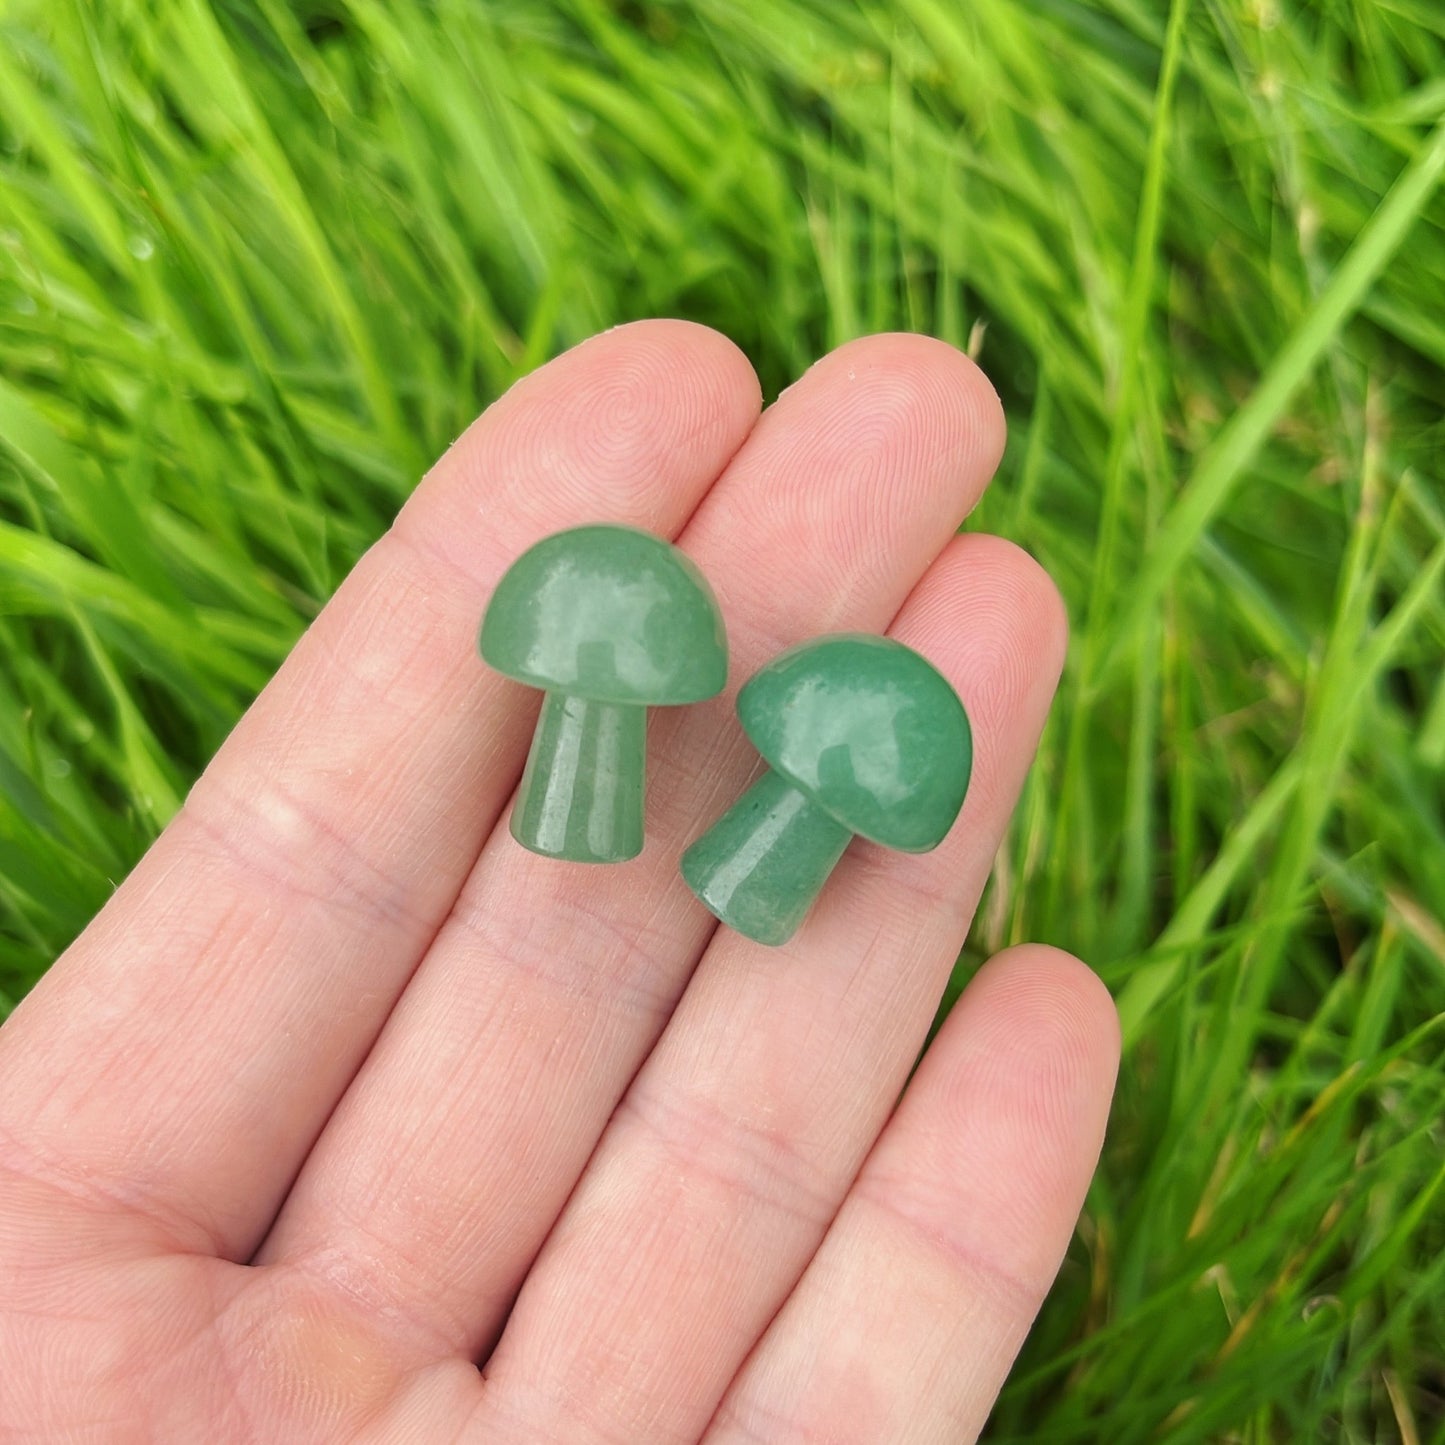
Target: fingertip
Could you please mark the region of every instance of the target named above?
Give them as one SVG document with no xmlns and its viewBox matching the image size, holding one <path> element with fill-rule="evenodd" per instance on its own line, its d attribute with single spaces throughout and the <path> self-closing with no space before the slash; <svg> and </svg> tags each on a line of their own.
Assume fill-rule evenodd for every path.
<svg viewBox="0 0 1445 1445">
<path fill-rule="evenodd" d="M 615 329 L 616 334 L 642 336 L 662 346 L 675 348 L 677 352 L 694 357 L 700 366 L 715 372 L 720 381 L 737 394 L 751 412 L 756 413 L 762 406 L 761 385 L 750 361 L 740 346 L 724 333 L 701 323 L 679 318 L 661 318 L 626 323 Z"/>
<path fill-rule="evenodd" d="M 926 334 L 886 331 L 845 342 L 814 365 L 813 372 L 840 373 L 857 386 L 866 388 L 887 417 L 910 425 L 924 443 L 959 449 L 970 490 L 968 505 L 970 509 L 1001 459 L 1006 439 L 1006 419 L 998 393 L 985 373 L 971 358 L 952 344 Z"/>
<path fill-rule="evenodd" d="M 397 531 L 467 572 L 479 570 L 478 547 L 486 547 L 494 519 L 506 518 L 509 532 L 530 541 L 569 525 L 612 520 L 674 537 L 750 433 L 762 402 L 753 368 L 734 343 L 711 328 L 684 321 L 651 320 L 627 324 L 589 338 L 524 377 L 479 417 L 433 468 L 397 520 Z M 485 558 L 494 569 L 509 558 Z"/>
<path fill-rule="evenodd" d="M 1095 973 L 1070 953 L 1044 945 L 1026 944 L 1005 950 L 982 967 L 945 1023 L 929 1055 L 938 1073 L 940 1109 L 959 1135 L 984 1129 L 1012 1162 L 1011 1169 L 1035 1201 L 1082 1196 L 1101 1148 L 1119 1060 L 1119 1021 L 1111 995 Z"/>
<path fill-rule="evenodd" d="M 1070 629 L 1067 608 L 1060 589 L 1046 568 L 1028 551 L 1008 539 L 984 533 L 969 533 L 953 538 L 899 615 L 911 627 L 946 626 L 950 616 L 956 624 L 961 614 L 976 620 L 998 619 L 991 631 L 1000 637 L 1013 639 L 1028 655 L 1031 673 L 1047 675 L 1051 686 L 1057 682 L 1067 653 Z"/>
<path fill-rule="evenodd" d="M 969 988 L 977 991 L 977 1002 L 993 1011 L 1000 1040 L 1063 1061 L 1067 1073 L 1092 1086 L 1105 1079 L 1111 1087 L 1120 1049 L 1119 1016 L 1112 995 L 1096 972 L 1073 954 L 1050 945 L 1025 942 L 1002 951 L 982 967 Z"/>
<path fill-rule="evenodd" d="M 626 322 L 590 336 L 523 376 L 507 394 L 529 390 L 548 390 L 560 374 L 562 381 L 576 380 L 570 373 L 595 368 L 604 371 L 612 368 L 637 369 L 660 379 L 672 375 L 685 384 L 697 377 L 715 386 L 719 397 L 730 399 L 743 410 L 755 413 L 761 408 L 761 388 L 753 367 L 740 347 L 722 332 L 700 323 L 678 318 L 655 318 Z"/>
<path fill-rule="evenodd" d="M 1121 1034 L 1119 1013 L 1112 994 L 1097 972 L 1075 955 L 1055 946 L 1036 943 L 1025 943 L 1000 952 L 995 961 L 1017 961 L 1052 977 L 1060 989 L 1074 998 L 1078 1018 L 1084 1029 L 1085 1036 L 1094 1042 L 1099 1058 L 1108 1060 L 1111 1079 L 1121 1050 Z"/>
<path fill-rule="evenodd" d="M 746 354 L 726 334 L 700 323 L 674 318 L 657 318 L 624 323 L 585 341 L 573 350 L 580 355 L 594 348 L 602 365 L 636 371 L 664 402 L 670 397 L 681 397 L 696 409 L 701 425 L 716 424 L 733 440 L 733 451 L 752 427 L 762 407 L 761 384 Z"/>
<path fill-rule="evenodd" d="M 588 339 L 537 374 L 536 392 L 519 411 L 512 445 L 532 462 L 535 485 L 553 490 L 552 504 L 595 494 L 598 478 L 606 478 L 617 517 L 674 535 L 680 528 L 669 483 L 700 472 L 718 475 L 751 429 L 761 404 L 757 379 L 745 357 L 730 340 L 707 327 L 683 321 L 651 320 L 627 324 Z M 569 459 L 565 472 L 549 464 L 558 455 Z"/>
</svg>

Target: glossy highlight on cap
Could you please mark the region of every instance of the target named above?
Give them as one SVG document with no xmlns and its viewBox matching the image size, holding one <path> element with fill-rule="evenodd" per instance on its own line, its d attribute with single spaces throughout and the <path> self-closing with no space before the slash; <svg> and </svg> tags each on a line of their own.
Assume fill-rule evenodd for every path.
<svg viewBox="0 0 1445 1445">
<path fill-rule="evenodd" d="M 533 686 L 609 702 L 643 705 L 679 705 L 717 695 L 727 680 L 727 646 L 721 616 L 709 584 L 692 561 L 668 542 L 640 530 L 614 525 L 589 525 L 554 534 L 534 545 L 508 569 L 486 609 L 480 637 L 481 656 L 497 671 Z"/>
<path fill-rule="evenodd" d="M 755 674 L 740 692 L 736 708 L 745 731 L 766 762 L 850 831 L 893 849 L 921 853 L 937 846 L 954 822 L 967 790 L 972 764 L 972 733 L 962 704 L 949 682 L 919 654 L 887 638 L 865 634 L 835 634 L 788 649 Z"/>
</svg>

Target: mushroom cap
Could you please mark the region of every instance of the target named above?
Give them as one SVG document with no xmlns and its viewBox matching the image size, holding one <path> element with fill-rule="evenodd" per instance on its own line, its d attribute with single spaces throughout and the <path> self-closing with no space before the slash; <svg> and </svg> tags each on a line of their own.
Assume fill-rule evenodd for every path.
<svg viewBox="0 0 1445 1445">
<path fill-rule="evenodd" d="M 650 533 L 618 525 L 589 525 L 552 534 L 525 551 L 504 574 L 486 608 L 478 641 L 483 659 L 500 673 L 537 687 L 618 704 L 658 705 L 688 703 L 716 695 L 726 682 L 727 641 L 717 601 L 699 569 L 675 547 Z"/>
<path fill-rule="evenodd" d="M 805 642 L 782 653 L 749 680 L 738 696 L 737 709 L 744 729 L 767 763 L 823 810 L 854 833 L 894 849 L 922 853 L 939 845 L 956 818 L 967 790 L 972 761 L 971 727 L 960 699 L 948 681 L 918 653 L 890 639 L 864 634 L 836 634 Z"/>
</svg>

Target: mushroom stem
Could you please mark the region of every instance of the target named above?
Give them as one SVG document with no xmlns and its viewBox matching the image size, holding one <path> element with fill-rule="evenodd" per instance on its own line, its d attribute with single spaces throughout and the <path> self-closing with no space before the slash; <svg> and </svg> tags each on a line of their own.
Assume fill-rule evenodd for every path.
<svg viewBox="0 0 1445 1445">
<path fill-rule="evenodd" d="M 642 851 L 646 710 L 643 706 L 602 702 L 559 692 L 546 693 L 510 822 L 511 835 L 527 849 L 546 856 L 581 862 L 616 862 L 634 857 Z"/>
<path fill-rule="evenodd" d="M 713 827 L 688 848 L 681 860 L 682 873 L 690 888 L 717 917 L 741 934 L 766 945 L 781 945 L 794 933 L 854 835 L 778 774 L 768 770 Z"/>
</svg>

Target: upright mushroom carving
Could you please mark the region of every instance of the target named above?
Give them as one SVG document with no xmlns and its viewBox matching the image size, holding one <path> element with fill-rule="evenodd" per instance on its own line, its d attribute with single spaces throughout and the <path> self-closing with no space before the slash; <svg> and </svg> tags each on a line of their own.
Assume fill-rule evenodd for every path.
<svg viewBox="0 0 1445 1445">
<path fill-rule="evenodd" d="M 742 726 L 770 768 L 718 822 L 683 854 L 681 868 L 688 886 L 719 919 L 755 941 L 775 946 L 792 937 L 853 835 L 906 852 L 926 852 L 939 845 L 959 814 L 973 763 L 971 730 L 963 705 L 948 681 L 916 652 L 888 639 L 862 634 L 835 634 L 801 644 L 779 655 L 744 686 L 736 703 Z"/>
<path fill-rule="evenodd" d="M 678 549 L 650 534 L 620 525 L 591 525 L 553 534 L 523 553 L 502 577 L 485 611 L 480 634 L 480 654 L 493 669 L 546 692 L 511 821 L 511 833 L 521 845 L 541 855 L 581 862 L 615 862 L 634 857 L 642 850 L 646 707 L 692 703 L 720 693 L 728 673 L 726 639 L 717 602 L 699 570 Z"/>
</svg>

